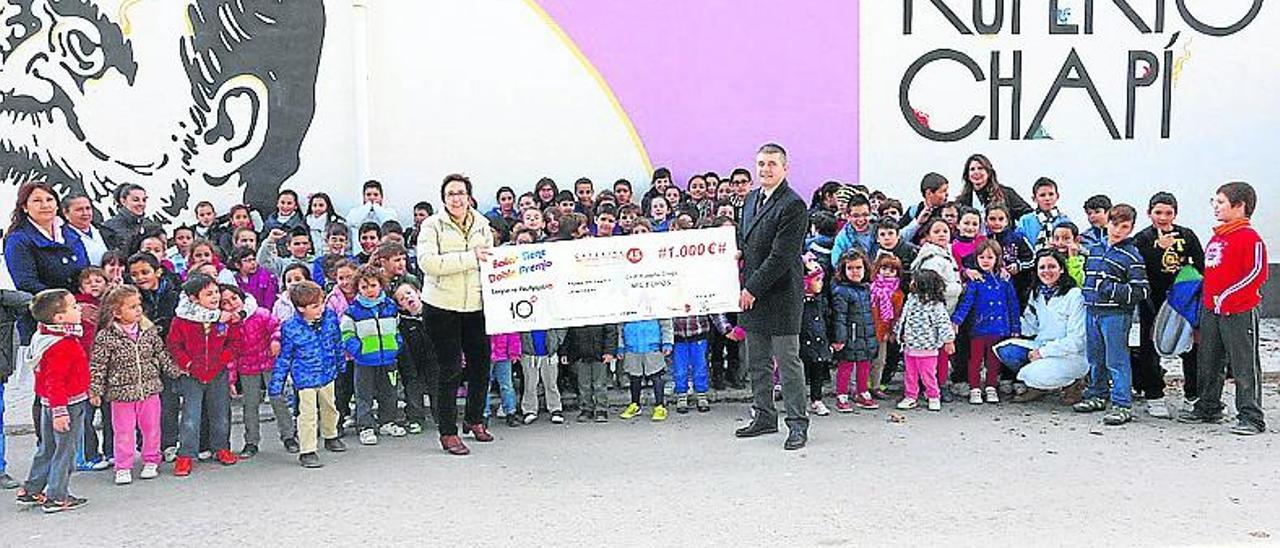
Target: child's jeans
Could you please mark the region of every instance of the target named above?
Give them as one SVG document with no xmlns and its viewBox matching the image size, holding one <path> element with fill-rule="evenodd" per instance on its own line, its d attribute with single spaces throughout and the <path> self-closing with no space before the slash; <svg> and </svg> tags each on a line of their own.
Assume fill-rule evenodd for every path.
<svg viewBox="0 0 1280 548">
<path fill-rule="evenodd" d="M 69 495 L 69 481 L 74 468 L 74 459 L 77 448 L 82 439 L 84 424 L 83 420 L 86 410 L 89 406 L 88 402 L 81 402 L 67 406 L 69 417 L 69 430 L 65 432 L 56 432 L 53 428 L 53 415 L 50 409 L 42 406 L 40 429 L 42 433 L 24 490 L 28 493 L 39 493 L 43 491 L 49 499 L 57 501 L 65 500 Z"/>
<path fill-rule="evenodd" d="M 182 406 L 181 397 L 178 389 L 180 379 L 162 378 L 163 388 L 161 395 L 161 444 L 162 448 L 176 447 L 178 444 L 180 427 L 179 416 Z"/>
<path fill-rule="evenodd" d="M 240 384 L 242 392 L 241 400 L 245 430 L 244 442 L 250 444 L 258 445 L 261 441 L 261 432 L 259 412 L 261 403 L 264 395 L 263 374 L 240 374 Z M 292 414 L 283 397 L 269 399 L 281 441 L 297 437 Z M 269 369 L 265 374 L 271 374 Z"/>
<path fill-rule="evenodd" d="M 537 390 L 540 380 L 544 387 L 547 409 L 551 412 L 559 412 L 563 410 L 561 396 L 558 385 L 558 356 L 539 356 L 525 355 L 522 360 L 524 384 L 524 392 L 521 406 L 524 414 L 535 414 L 539 411 Z"/>
<path fill-rule="evenodd" d="M 907 350 L 905 354 L 904 395 L 906 399 L 916 400 L 919 396 L 919 384 L 924 383 L 926 397 L 930 399 L 936 399 L 940 397 L 938 370 L 943 366 L 939 365 L 946 361 L 944 352 L 913 351 Z"/>
<path fill-rule="evenodd" d="M 1090 367 L 1090 377 L 1089 386 L 1083 396 L 1088 399 L 1105 397 L 1109 392 L 1112 405 L 1124 408 L 1131 408 L 1131 368 L 1128 337 L 1132 321 L 1132 311 L 1128 309 L 1091 308 L 1086 309 L 1086 335 L 1087 357 Z"/>
<path fill-rule="evenodd" d="M 853 362 L 843 361 L 837 365 L 836 391 L 837 395 L 848 395 L 851 376 L 856 373 L 856 394 L 861 394 L 869 392 L 870 388 L 872 363 L 868 361 Z"/>
<path fill-rule="evenodd" d="M 119 401 L 111 402 L 111 421 L 113 426 L 115 466 L 115 470 L 131 470 L 133 466 L 137 437 L 134 429 L 142 432 L 142 459 L 145 464 L 159 464 L 161 460 L 160 444 L 161 440 L 161 413 L 162 407 L 159 395 L 153 395 L 143 400 L 134 402 Z"/>
<path fill-rule="evenodd" d="M 709 391 L 708 341 L 705 337 L 697 340 L 679 341 L 674 343 L 673 364 L 671 373 L 674 383 L 674 394 L 681 395 L 689 392 L 691 380 L 694 393 L 703 394 Z"/>
<path fill-rule="evenodd" d="M 331 382 L 322 387 L 297 390 L 298 408 L 297 428 L 299 445 L 301 454 L 315 453 L 318 445 L 317 433 L 326 440 L 337 439 L 339 414 L 335 402 L 335 383 Z"/>
<path fill-rule="evenodd" d="M 608 365 L 603 362 L 596 360 L 594 361 L 580 361 L 576 363 L 580 411 L 593 413 L 608 410 L 608 390 L 609 374 Z"/>
<path fill-rule="evenodd" d="M 1000 362 L 995 354 L 993 349 L 995 345 L 1001 342 L 1002 338 L 997 336 L 972 336 L 968 364 L 968 383 L 971 390 L 982 388 L 981 382 L 982 378 L 981 374 L 984 361 L 986 365 L 985 387 L 995 387 L 999 385 L 1000 375 Z"/>
<path fill-rule="evenodd" d="M 362 366 L 356 365 L 355 373 L 356 427 L 361 430 L 375 428 L 383 424 L 395 422 L 397 415 L 397 394 L 389 376 L 395 366 Z M 373 409 L 375 399 L 378 406 L 376 419 Z"/>
<path fill-rule="evenodd" d="M 208 416 L 209 433 L 209 449 L 213 451 L 228 450 L 230 446 L 229 440 L 230 424 L 230 398 L 226 371 L 220 373 L 208 383 L 203 383 L 191 376 L 184 376 L 176 380 L 176 388 L 182 399 L 182 416 L 180 422 L 179 456 L 195 458 L 200 450 L 200 436 L 202 417 Z"/>
<path fill-rule="evenodd" d="M 516 395 L 513 384 L 512 375 L 512 364 L 510 360 L 493 361 L 490 373 L 490 383 L 496 382 L 498 384 L 502 410 L 505 414 L 510 415 L 516 412 Z M 490 406 L 486 404 L 484 408 L 484 417 L 489 417 L 491 413 Z"/>
</svg>

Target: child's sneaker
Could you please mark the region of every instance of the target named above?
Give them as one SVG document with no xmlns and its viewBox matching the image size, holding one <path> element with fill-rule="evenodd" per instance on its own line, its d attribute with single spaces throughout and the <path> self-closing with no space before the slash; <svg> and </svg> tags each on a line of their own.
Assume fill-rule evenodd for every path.
<svg viewBox="0 0 1280 548">
<path fill-rule="evenodd" d="M 252 458 L 258 454 L 259 450 L 258 445 L 250 443 L 246 443 L 238 455 L 240 459 L 248 459 Z"/>
<path fill-rule="evenodd" d="M 295 436 L 294 438 L 289 438 L 282 440 L 282 443 L 286 452 L 290 454 L 297 454 L 300 450 L 300 446 L 298 441 Z"/>
<path fill-rule="evenodd" d="M 344 429 L 354 428 L 356 421 L 354 416 L 348 415 L 342 420 L 341 424 L 341 428 Z"/>
<path fill-rule="evenodd" d="M 21 484 L 18 482 L 7 473 L 0 473 L 0 489 L 9 490 L 18 488 Z"/>
<path fill-rule="evenodd" d="M 986 403 L 991 404 L 996 404 L 1000 403 L 999 390 L 995 387 L 987 387 L 985 390 L 985 397 Z"/>
<path fill-rule="evenodd" d="M 896 405 L 896 409 L 905 410 L 909 410 L 914 409 L 918 407 L 918 403 L 917 399 L 909 398 L 905 398 Z"/>
<path fill-rule="evenodd" d="M 969 404 L 980 405 L 984 403 L 982 390 L 977 388 L 973 388 L 969 390 Z"/>
<path fill-rule="evenodd" d="M 1075 412 L 1082 413 L 1088 413 L 1106 410 L 1108 404 L 1106 400 L 1099 398 L 1088 398 L 1080 401 L 1072 406 L 1072 408 Z"/>
<path fill-rule="evenodd" d="M 848 395 L 844 394 L 839 394 L 836 399 L 836 411 L 840 413 L 851 413 L 854 409 L 852 404 Z"/>
<path fill-rule="evenodd" d="M 635 403 L 631 403 L 620 413 L 619 417 L 624 420 L 629 420 L 635 417 L 640 414 L 641 410 L 639 404 Z"/>
<path fill-rule="evenodd" d="M 197 456 L 199 461 L 207 461 L 213 458 L 213 451 L 200 451 Z"/>
<path fill-rule="evenodd" d="M 127 485 L 133 482 L 131 470 L 123 469 L 115 471 L 115 485 Z"/>
<path fill-rule="evenodd" d="M 217 450 L 215 456 L 216 460 L 221 464 L 225 466 L 229 466 L 237 464 L 238 460 L 239 460 L 236 454 L 227 449 Z"/>
<path fill-rule="evenodd" d="M 25 507 L 30 507 L 43 505 L 46 500 L 45 496 L 42 492 L 30 493 L 23 488 L 18 491 L 15 502 L 17 505 Z"/>
<path fill-rule="evenodd" d="M 421 423 L 415 421 L 409 423 L 406 429 L 408 434 L 413 435 L 419 435 L 423 433 L 424 429 Z M 500 418 L 506 418 L 506 415 L 500 415 Z"/>
<path fill-rule="evenodd" d="M 44 513 L 49 514 L 72 510 L 74 510 L 87 504 L 88 500 L 86 499 L 68 495 L 67 498 L 59 501 L 51 500 L 45 500 L 41 506 Z"/>
<path fill-rule="evenodd" d="M 154 479 L 154 478 L 158 477 L 158 464 L 146 463 L 143 466 L 139 477 L 144 480 Z"/>
<path fill-rule="evenodd" d="M 393 437 L 404 437 L 408 432 L 402 427 L 394 423 L 387 423 L 379 427 L 378 434 Z"/>
<path fill-rule="evenodd" d="M 535 413 L 526 413 L 523 418 L 523 422 L 525 425 L 529 425 L 537 421 L 538 415 Z"/>
<path fill-rule="evenodd" d="M 942 407 L 941 404 L 942 403 L 940 398 L 928 398 L 928 411 L 940 411 Z"/>
<path fill-rule="evenodd" d="M 605 423 L 609 422 L 608 412 L 603 410 L 597 410 L 594 415 L 594 421 L 597 423 Z"/>
<path fill-rule="evenodd" d="M 551 411 L 550 422 L 553 424 L 563 424 L 566 422 L 562 411 Z"/>
<path fill-rule="evenodd" d="M 652 422 L 661 422 L 667 420 L 668 414 L 666 407 L 662 405 L 658 405 L 654 407 L 651 417 Z"/>
<path fill-rule="evenodd" d="M 164 462 L 168 463 L 176 461 L 178 450 L 176 446 L 172 446 L 163 449 L 163 458 Z"/>
<path fill-rule="evenodd" d="M 1172 416 L 1169 408 L 1164 399 L 1162 398 L 1153 400 L 1149 399 L 1147 401 L 1147 411 L 1148 415 L 1154 418 L 1164 419 L 1168 419 Z"/>
<path fill-rule="evenodd" d="M 185 477 L 190 475 L 193 467 L 193 462 L 191 457 L 180 456 L 176 458 L 173 473 L 175 477 Z"/>
<path fill-rule="evenodd" d="M 677 397 L 676 408 L 676 412 L 680 414 L 687 414 L 689 411 L 689 400 L 687 394 L 682 394 Z"/>
<path fill-rule="evenodd" d="M 1103 424 L 1110 426 L 1118 426 L 1130 422 L 1132 419 L 1132 414 L 1130 408 L 1118 407 L 1119 406 L 1111 408 L 1109 412 L 1104 415 L 1103 420 Z"/>
<path fill-rule="evenodd" d="M 859 395 L 854 398 L 854 405 L 860 409 L 869 410 L 875 410 L 879 408 L 878 403 L 873 398 L 871 394 L 865 392 Z"/>
<path fill-rule="evenodd" d="M 818 416 L 827 416 L 831 413 L 829 409 L 822 400 L 816 400 L 811 402 L 810 407 L 810 412 Z"/>
<path fill-rule="evenodd" d="M 370 446 L 378 444 L 378 438 L 376 433 L 372 428 L 361 429 L 358 435 L 359 441 L 362 445 Z"/>
<path fill-rule="evenodd" d="M 708 397 L 705 393 L 701 393 L 697 395 L 696 404 L 696 408 L 699 413 L 706 413 L 711 410 L 710 403 Z"/>
</svg>

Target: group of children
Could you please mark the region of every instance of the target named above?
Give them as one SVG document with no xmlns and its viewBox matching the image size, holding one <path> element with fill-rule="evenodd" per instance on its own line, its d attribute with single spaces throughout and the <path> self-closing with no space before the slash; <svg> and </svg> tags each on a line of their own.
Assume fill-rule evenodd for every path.
<svg viewBox="0 0 1280 548">
<path fill-rule="evenodd" d="M 79 293 L 51 289 L 35 296 L 30 311 L 40 325 L 30 353 L 43 415 L 32 477 L 18 492 L 18 502 L 55 512 L 84 504 L 65 489 L 76 454 L 92 469 L 110 452 L 118 485 L 132 483 L 135 453 L 142 455 L 141 479 L 155 478 L 161 461 L 174 460 L 173 475 L 188 476 L 202 459 L 228 466 L 258 454 L 262 438 L 258 412 L 264 397 L 271 404 L 282 446 L 307 469 L 322 466 L 317 449 L 344 452 L 343 429 L 353 426 L 361 444 L 423 432 L 436 359 L 422 318 L 421 281 L 412 249 L 414 229 L 405 230 L 382 203 L 381 186 L 370 181 L 355 224 L 334 214 L 327 195 L 311 195 L 304 215 L 292 191 L 281 192 L 276 212 L 260 222 L 242 205 L 219 217 L 210 203 L 196 205 L 198 225 L 145 235 L 129 245 L 133 254 L 107 253 L 101 265 L 81 272 Z M 920 406 L 922 384 L 927 408 L 936 411 L 951 395 L 942 387 L 954 362 L 971 403 L 999 403 L 1007 376 L 992 348 L 1023 333 L 1018 319 L 1035 285 L 1035 253 L 1060 252 L 1087 296 L 1091 375 L 1079 411 L 1110 410 L 1105 422 L 1120 425 L 1131 417 L 1128 326 L 1136 306 L 1164 297 L 1170 274 L 1185 264 L 1204 270 L 1208 315 L 1223 315 L 1223 326 L 1256 305 L 1254 281 L 1222 284 L 1227 269 L 1236 277 L 1243 247 L 1263 245 L 1247 224 L 1257 198 L 1246 184 L 1231 184 L 1219 191 L 1222 223 L 1203 258 L 1192 231 L 1172 224 L 1177 201 L 1163 192 L 1151 200 L 1152 230 L 1131 238 L 1136 211 L 1097 195 L 1084 204 L 1089 227 L 1082 231 L 1057 209 L 1057 184 L 1046 178 L 1034 183 L 1035 209 L 1016 216 L 1004 200 L 992 200 L 978 209 L 948 201 L 948 180 L 931 172 L 921 183 L 922 202 L 913 207 L 858 185 L 825 185 L 815 193 L 810 215 L 811 236 L 805 244 L 805 312 L 801 348 L 814 414 L 827 415 L 825 382 L 834 368 L 837 412 L 878 408 L 898 364 L 904 364 L 901 410 Z M 629 420 L 641 415 L 645 385 L 652 387 L 651 421 L 667 419 L 665 372 L 673 378 L 676 412 L 710 411 L 710 390 L 741 379 L 736 344 L 744 335 L 730 314 L 491 335 L 491 382 L 499 389 L 496 415 L 512 427 L 534 423 L 544 408 L 555 425 L 566 422 L 560 388 L 576 378 L 580 422 L 608 422 L 610 385 L 628 387 L 631 399 L 618 417 Z M 597 194 L 590 179 L 576 180 L 573 191 L 560 191 L 549 178 L 522 196 L 503 186 L 487 216 L 494 229 L 496 246 L 736 225 L 751 176 L 741 168 L 722 181 L 715 173 L 694 175 L 683 190 L 661 168 L 648 193 L 636 200 L 626 179 Z M 236 453 L 230 448 L 231 406 L 238 395 L 244 418 L 244 446 Z M 103 414 L 103 458 L 85 454 L 96 408 Z M 1222 412 L 1220 402 L 1202 401 L 1187 418 L 1208 421 Z M 433 211 L 425 201 L 414 207 L 414 228 Z M 1262 429 L 1260 410 L 1249 425 Z"/>
</svg>

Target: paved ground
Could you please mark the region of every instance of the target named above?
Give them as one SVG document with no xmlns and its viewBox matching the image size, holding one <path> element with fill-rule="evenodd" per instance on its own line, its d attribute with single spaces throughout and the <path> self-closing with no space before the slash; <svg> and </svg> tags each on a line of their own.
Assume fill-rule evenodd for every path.
<svg viewBox="0 0 1280 548">
<path fill-rule="evenodd" d="M 1029 405 L 973 406 L 955 403 L 939 413 L 913 410 L 894 423 L 888 410 L 815 419 L 811 447 L 798 453 L 781 451 L 782 436 L 737 441 L 730 436 L 747 411 L 740 403 L 719 405 L 708 415 L 673 416 L 666 424 L 638 422 L 556 426 L 544 422 L 513 430 L 497 427 L 498 443 L 472 444 L 474 455 L 460 459 L 442 454 L 429 435 L 392 440 L 339 455 L 325 454 L 326 468 L 307 472 L 272 442 L 258 458 L 230 468 L 201 464 L 191 478 L 162 477 L 124 487 L 113 486 L 109 472 L 77 474 L 73 491 L 93 501 L 79 513 L 53 516 L 0 507 L 5 544 L 28 541 L 46 545 L 152 545 L 184 538 L 217 545 L 301 543 L 488 546 L 573 544 L 658 545 L 730 544 L 859 545 L 921 541 L 951 545 L 1178 544 L 1249 544 L 1280 539 L 1280 470 L 1275 457 L 1280 441 L 1276 433 L 1245 439 L 1225 434 L 1225 426 L 1190 426 L 1145 418 L 1122 428 L 1103 428 L 1095 416 L 1077 416 L 1050 400 Z M 25 476 L 34 437 L 9 438 L 11 473 Z M 1269 415 L 1280 418 L 1275 385 L 1267 386 Z"/>
</svg>

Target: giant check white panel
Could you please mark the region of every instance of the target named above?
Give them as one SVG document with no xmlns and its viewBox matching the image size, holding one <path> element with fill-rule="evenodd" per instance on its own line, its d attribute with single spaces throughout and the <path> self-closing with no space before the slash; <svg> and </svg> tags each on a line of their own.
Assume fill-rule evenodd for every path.
<svg viewBox="0 0 1280 548">
<path fill-rule="evenodd" d="M 481 264 L 487 333 L 492 334 L 739 311 L 739 285 L 735 231 L 732 227 L 636 235 L 494 248 L 491 259 Z"/>
</svg>

